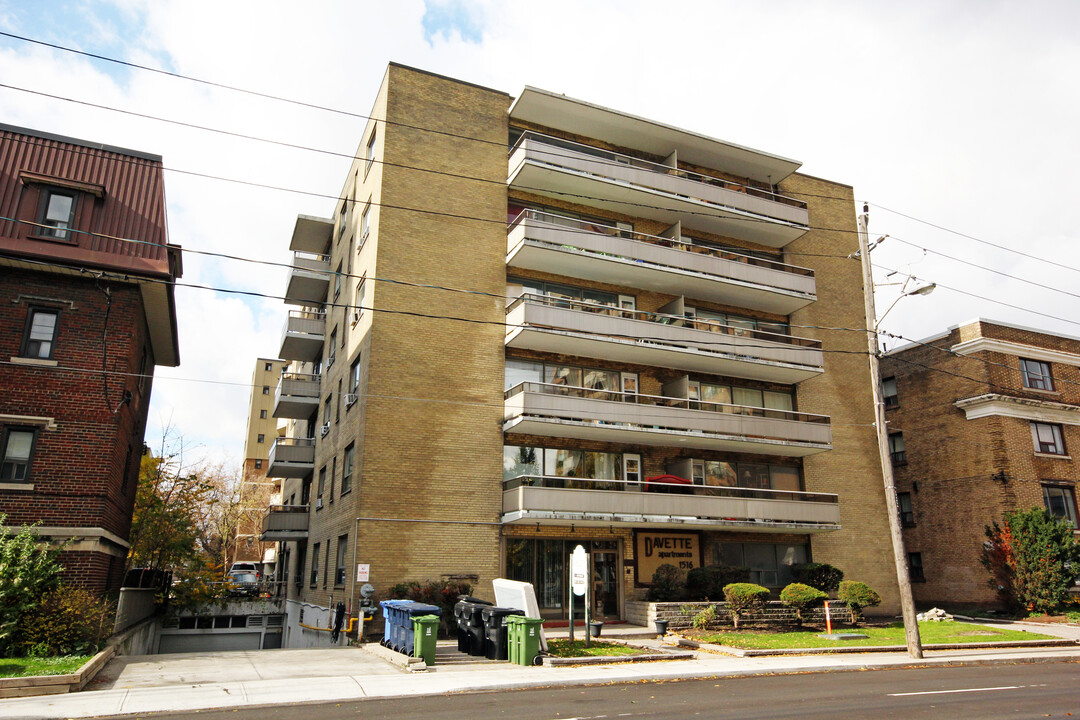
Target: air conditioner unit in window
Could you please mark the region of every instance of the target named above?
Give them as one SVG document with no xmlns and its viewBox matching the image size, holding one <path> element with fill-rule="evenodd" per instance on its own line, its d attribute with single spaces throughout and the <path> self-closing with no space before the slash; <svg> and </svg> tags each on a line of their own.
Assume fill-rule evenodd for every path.
<svg viewBox="0 0 1080 720">
<path fill-rule="evenodd" d="M 321 509 L 323 506 L 323 500 L 320 496 L 316 499 L 316 503 L 315 505 L 316 509 Z"/>
<path fill-rule="evenodd" d="M 348 393 L 343 396 L 344 403 L 348 407 L 350 407 L 358 401 L 358 395 L 354 393 Z"/>
<path fill-rule="evenodd" d="M 330 430 L 330 424 L 331 423 L 328 422 L 324 423 L 321 429 L 321 436 L 324 436 L 328 434 Z"/>
</svg>

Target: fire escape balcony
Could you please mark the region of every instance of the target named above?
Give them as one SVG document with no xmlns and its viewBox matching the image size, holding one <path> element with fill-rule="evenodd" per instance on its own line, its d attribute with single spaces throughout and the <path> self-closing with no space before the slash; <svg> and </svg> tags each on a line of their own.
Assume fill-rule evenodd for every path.
<svg viewBox="0 0 1080 720">
<path fill-rule="evenodd" d="M 514 189 L 555 199 L 586 198 L 584 204 L 611 211 L 658 220 L 671 225 L 681 221 L 688 227 L 773 247 L 783 247 L 809 231 L 808 209 L 804 202 L 778 194 L 770 190 L 684 170 L 676 166 L 650 162 L 622 154 L 526 131 L 509 152 L 508 185 Z"/>
<path fill-rule="evenodd" d="M 275 393 L 273 417 L 300 420 L 307 420 L 318 410 L 320 398 L 321 380 L 321 375 L 297 373 L 282 373 Z"/>
<path fill-rule="evenodd" d="M 713 321 L 666 314 L 630 310 L 599 304 L 524 293 L 508 305 L 506 347 L 596 358 L 627 363 L 677 369 L 788 384 L 794 384 L 823 373 L 823 354 L 820 341 L 782 334 L 742 328 Z"/>
<path fill-rule="evenodd" d="M 631 444 L 794 457 L 803 457 L 831 450 L 831 425 L 827 416 L 771 409 L 576 387 L 548 383 L 524 382 L 505 392 L 503 432 L 528 435 Z"/>
<path fill-rule="evenodd" d="M 653 236 L 534 210 L 524 210 L 509 227 L 507 263 L 509 267 L 550 273 L 610 284 L 633 287 L 670 295 L 679 295 L 787 315 L 816 300 L 816 281 L 812 270 L 697 244 L 674 233 L 672 237 Z"/>
<path fill-rule="evenodd" d="M 503 524 L 528 524 L 621 527 L 721 529 L 769 533 L 818 533 L 841 529 L 838 496 L 834 494 L 724 487 L 684 486 L 667 488 L 649 483 L 545 476 L 522 476 L 503 480 Z"/>
</svg>

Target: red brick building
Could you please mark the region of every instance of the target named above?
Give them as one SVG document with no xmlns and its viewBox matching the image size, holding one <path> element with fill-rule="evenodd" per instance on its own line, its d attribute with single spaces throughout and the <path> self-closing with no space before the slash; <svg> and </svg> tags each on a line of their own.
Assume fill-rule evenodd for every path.
<svg viewBox="0 0 1080 720">
<path fill-rule="evenodd" d="M 37 522 L 40 535 L 68 543 L 62 557 L 66 579 L 100 592 L 119 588 L 124 568 L 154 367 L 179 365 L 177 326 L 173 282 L 182 273 L 179 247 L 168 244 L 161 157 L 8 126 L 0 125 L 0 510 L 9 529 Z"/>
<path fill-rule="evenodd" d="M 912 574 L 914 598 L 919 605 L 995 605 L 998 599 L 980 562 L 985 527 L 1008 511 L 1042 507 L 1078 528 L 1076 487 L 1080 480 L 1080 463 L 1071 455 L 1080 449 L 1080 339 L 979 319 L 951 328 L 943 334 L 886 353 L 880 364 L 900 515 Z"/>
</svg>

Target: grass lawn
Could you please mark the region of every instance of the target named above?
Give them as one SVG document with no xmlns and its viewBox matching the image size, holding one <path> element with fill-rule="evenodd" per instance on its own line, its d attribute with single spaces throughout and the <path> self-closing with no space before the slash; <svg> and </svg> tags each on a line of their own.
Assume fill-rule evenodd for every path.
<svg viewBox="0 0 1080 720">
<path fill-rule="evenodd" d="M 0 677 L 22 677 L 42 675 L 62 675 L 76 672 L 84 664 L 92 658 L 89 654 L 85 656 L 68 656 L 39 658 L 35 657 L 15 658 L 0 658 Z"/>
<path fill-rule="evenodd" d="M 586 648 L 583 640 L 576 640 L 572 643 L 566 639 L 549 639 L 547 643 L 548 647 L 548 653 L 556 657 L 620 656 L 645 654 L 641 649 L 627 646 L 622 644 L 592 640 L 590 648 Z"/>
<path fill-rule="evenodd" d="M 745 649 L 789 649 L 892 645 L 905 646 L 906 640 L 902 623 L 895 623 L 885 627 L 834 628 L 834 632 L 867 634 L 869 638 L 854 640 L 829 640 L 816 637 L 825 632 L 823 628 L 809 628 L 798 631 L 781 632 L 753 631 L 727 632 L 691 631 L 683 634 L 695 640 Z M 1048 635 L 952 621 L 918 623 L 922 645 L 945 643 L 972 643 L 1006 641 L 1054 639 Z"/>
</svg>

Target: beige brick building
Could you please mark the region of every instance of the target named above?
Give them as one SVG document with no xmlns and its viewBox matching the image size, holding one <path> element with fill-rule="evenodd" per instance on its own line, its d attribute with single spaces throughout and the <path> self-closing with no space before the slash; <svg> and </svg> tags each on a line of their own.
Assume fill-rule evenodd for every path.
<svg viewBox="0 0 1080 720">
<path fill-rule="evenodd" d="M 998 601 L 980 561 L 985 526 L 1012 510 L 1043 507 L 1077 527 L 1076 485 L 1080 478 L 1080 465 L 1069 456 L 1080 443 L 1080 340 L 993 321 L 979 319 L 953 327 L 943 334 L 889 352 L 880 361 L 900 513 L 913 581 L 913 595 L 918 605 L 958 603 L 991 606 Z"/>
<path fill-rule="evenodd" d="M 296 256 L 287 294 L 293 306 L 283 331 L 281 356 L 294 364 L 282 379 L 273 414 L 294 424 L 270 451 L 270 475 L 286 478 L 283 505 L 266 516 L 264 538 L 284 541 L 291 598 L 316 608 L 342 600 L 356 607 L 359 565 L 378 594 L 404 579 L 470 578 L 483 597 L 499 575 L 534 582 L 543 614 L 559 618 L 567 613 L 567 555 L 580 543 L 592 554 L 594 613 L 618 619 L 629 601 L 643 596 L 656 565 L 743 564 L 760 583 L 778 588 L 789 582 L 789 564 L 812 559 L 835 564 L 881 591 L 887 613 L 899 608 L 876 448 L 864 334 L 820 328 L 865 328 L 860 267 L 846 257 L 857 248 L 851 187 L 796 173 L 800 163 L 531 87 L 515 96 L 391 63 L 331 218 L 298 217 L 291 244 Z"/>
</svg>

